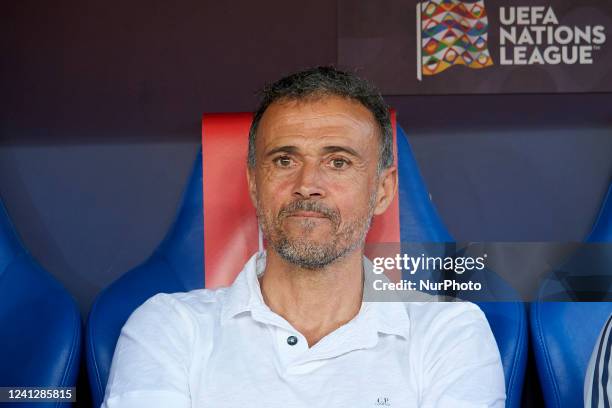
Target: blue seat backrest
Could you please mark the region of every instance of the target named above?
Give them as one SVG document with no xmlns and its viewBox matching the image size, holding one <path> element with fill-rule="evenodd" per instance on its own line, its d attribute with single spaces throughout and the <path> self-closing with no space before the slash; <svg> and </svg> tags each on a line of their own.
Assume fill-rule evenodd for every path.
<svg viewBox="0 0 612 408">
<path fill-rule="evenodd" d="M 437 213 L 425 185 L 406 135 L 399 125 L 397 135 L 399 183 L 401 238 L 403 242 L 452 242 L 453 240 Z M 526 312 L 524 304 L 517 302 L 482 302 L 478 304 L 485 314 L 491 327 L 500 351 L 505 375 L 507 395 L 506 407 L 519 407 L 521 403 L 521 398 L 527 358 L 528 337 Z"/>
<path fill-rule="evenodd" d="M 81 318 L 75 302 L 58 281 L 42 269 L 23 246 L 10 220 L 4 205 L 0 202 L 0 371 L 0 386 L 69 387 L 76 386 L 81 352 Z M 37 403 L 36 406 L 44 407 L 69 406 L 69 404 Z"/>
<path fill-rule="evenodd" d="M 198 153 L 180 205 L 177 217 L 162 243 L 146 261 L 122 276 L 99 294 L 90 311 L 86 333 L 86 354 L 89 380 L 92 393 L 92 399 L 96 407 L 102 403 L 115 346 L 122 327 L 132 312 L 150 297 L 161 292 L 167 293 L 187 291 L 204 287 L 203 253 L 202 168 L 202 154 Z"/>
<path fill-rule="evenodd" d="M 582 406 L 584 381 L 589 359 L 603 325 L 612 311 L 612 302 L 571 302 L 534 302 L 530 309 L 530 322 L 532 343 L 542 390 L 546 405 L 553 408 Z M 592 243 L 612 243 L 612 185 L 605 198 L 591 232 L 586 241 Z M 540 294 L 546 294 L 550 291 L 554 292 L 555 278 L 544 282 L 540 290 Z M 612 277 L 612 263 L 609 270 Z"/>
</svg>

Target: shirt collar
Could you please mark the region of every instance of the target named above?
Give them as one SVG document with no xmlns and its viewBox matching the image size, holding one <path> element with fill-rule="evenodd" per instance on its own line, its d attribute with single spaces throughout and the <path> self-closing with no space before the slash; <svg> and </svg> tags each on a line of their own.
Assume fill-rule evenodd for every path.
<svg viewBox="0 0 612 408">
<path fill-rule="evenodd" d="M 258 278 L 264 272 L 266 261 L 266 254 L 263 250 L 251 256 L 229 289 L 222 310 L 222 324 L 241 313 L 265 310 L 272 313 L 263 300 Z M 363 322 L 367 322 L 367 329 L 374 327 L 380 333 L 397 335 L 405 338 L 409 336 L 410 321 L 405 302 L 375 301 L 364 301 L 357 317 Z M 368 300 L 367 291 L 371 290 L 373 280 L 381 278 L 373 274 L 371 261 L 364 257 L 364 298 Z"/>
<path fill-rule="evenodd" d="M 389 301 L 395 298 L 384 295 L 385 300 L 373 301 L 366 301 L 370 299 L 382 298 L 373 293 L 374 289 L 373 281 L 377 279 L 388 281 L 386 275 L 375 275 L 373 272 L 373 263 L 366 257 L 364 257 L 364 301 L 362 304 L 362 310 L 366 313 L 370 313 L 372 317 L 372 321 L 378 332 L 397 335 L 407 339 L 409 335 L 410 321 L 405 302 L 401 302 L 398 297 L 397 301 Z"/>
<path fill-rule="evenodd" d="M 264 303 L 258 278 L 264 272 L 266 256 L 265 252 L 261 251 L 252 255 L 228 290 L 227 297 L 223 305 L 222 312 L 222 323 L 244 312 L 250 312 L 256 309 L 267 307 Z"/>
</svg>

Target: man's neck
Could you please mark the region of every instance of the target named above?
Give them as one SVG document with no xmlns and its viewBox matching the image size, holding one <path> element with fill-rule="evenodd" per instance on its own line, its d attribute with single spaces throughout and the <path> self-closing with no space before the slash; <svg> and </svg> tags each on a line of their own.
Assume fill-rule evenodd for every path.
<svg viewBox="0 0 612 408">
<path fill-rule="evenodd" d="M 359 312 L 362 302 L 363 280 L 363 256 L 361 251 L 357 250 L 337 260 L 324 268 L 313 270 L 301 268 L 285 261 L 274 251 L 269 249 L 266 258 L 266 267 L 263 275 L 260 279 L 260 285 L 264 301 L 270 309 L 284 318 L 295 328 L 306 337 L 309 348 L 325 336 L 351 320 Z"/>
</svg>

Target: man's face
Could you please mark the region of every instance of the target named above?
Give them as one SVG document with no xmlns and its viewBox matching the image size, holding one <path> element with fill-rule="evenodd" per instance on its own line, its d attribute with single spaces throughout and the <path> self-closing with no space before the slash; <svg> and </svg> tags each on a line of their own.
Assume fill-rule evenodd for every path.
<svg viewBox="0 0 612 408">
<path fill-rule="evenodd" d="M 324 96 L 303 101 L 287 101 L 272 103 L 265 112 L 259 124 L 256 140 L 256 166 L 248 171 L 250 195 L 257 209 L 258 219 L 268 244 L 284 259 L 298 266 L 310 269 L 321 268 L 362 246 L 373 214 L 383 213 L 395 193 L 396 177 L 395 168 L 387 169 L 379 175 L 377 171 L 380 141 L 379 130 L 372 113 L 358 102 L 335 96 Z"/>
</svg>

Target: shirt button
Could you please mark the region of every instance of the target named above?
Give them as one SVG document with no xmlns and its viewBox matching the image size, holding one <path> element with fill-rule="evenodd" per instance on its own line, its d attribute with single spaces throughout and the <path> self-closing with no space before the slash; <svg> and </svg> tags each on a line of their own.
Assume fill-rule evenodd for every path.
<svg viewBox="0 0 612 408">
<path fill-rule="evenodd" d="M 295 336 L 292 335 L 287 338 L 287 343 L 291 346 L 293 346 L 297 344 L 298 340 L 296 336 Z"/>
</svg>

